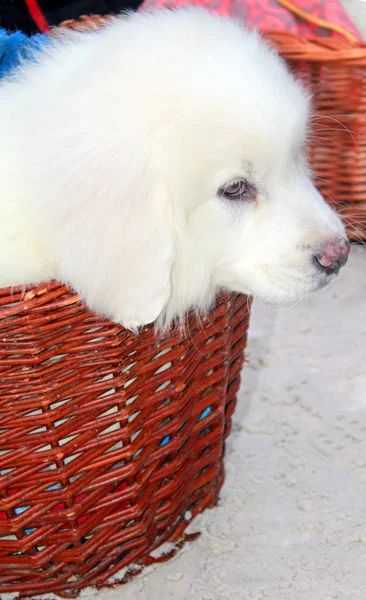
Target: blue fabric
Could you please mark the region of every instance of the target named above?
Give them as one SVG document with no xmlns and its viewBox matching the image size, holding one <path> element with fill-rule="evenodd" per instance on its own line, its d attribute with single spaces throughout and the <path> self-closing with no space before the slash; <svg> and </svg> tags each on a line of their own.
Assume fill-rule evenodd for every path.
<svg viewBox="0 0 366 600">
<path fill-rule="evenodd" d="M 34 56 L 35 51 L 39 50 L 50 41 L 46 34 L 37 34 L 30 37 L 27 36 L 21 32 L 10 33 L 0 28 L 0 79 L 9 74 L 19 65 L 21 60 L 27 59 L 31 60 Z"/>
</svg>

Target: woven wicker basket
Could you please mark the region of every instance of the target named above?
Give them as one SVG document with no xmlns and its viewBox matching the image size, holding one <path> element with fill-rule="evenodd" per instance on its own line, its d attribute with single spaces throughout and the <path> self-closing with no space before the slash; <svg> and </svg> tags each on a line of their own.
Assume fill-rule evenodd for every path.
<svg viewBox="0 0 366 600">
<path fill-rule="evenodd" d="M 42 287 L 0 289 L 0 593 L 15 592 L 28 596 L 49 592 L 72 596 L 88 585 L 104 586 L 122 567 L 135 563 L 141 565 L 151 562 L 150 552 L 164 542 L 173 540 L 184 541 L 184 530 L 195 515 L 216 502 L 223 479 L 224 440 L 229 432 L 238 388 L 248 327 L 249 301 L 243 296 L 223 296 L 211 314 L 200 322 L 191 317 L 186 337 L 174 332 L 165 339 L 157 340 L 152 327 L 147 327 L 137 336 L 89 312 L 75 293 L 60 283 L 53 282 Z"/>
<path fill-rule="evenodd" d="M 208 318 L 199 321 L 191 316 L 185 337 L 174 331 L 165 339 L 156 339 L 152 327 L 147 327 L 137 336 L 89 312 L 74 292 L 59 282 L 42 285 L 0 290 L 0 593 L 15 592 L 23 596 L 52 592 L 71 597 L 87 585 L 106 586 L 122 568 L 135 565 L 122 576 L 123 583 L 154 560 L 169 558 L 175 550 L 160 558 L 153 558 L 150 553 L 164 542 L 175 541 L 174 549 L 196 536 L 184 534 L 184 530 L 195 515 L 216 503 L 223 480 L 224 441 L 229 432 L 244 358 L 250 303 L 246 296 L 223 296 Z M 105 19 L 84 17 L 78 22 L 68 22 L 63 25 L 82 30 L 99 27 Z"/>
<path fill-rule="evenodd" d="M 326 200 L 340 212 L 346 222 L 349 236 L 353 241 L 366 241 L 366 44 L 356 43 L 341 39 L 320 38 L 306 39 L 299 36 L 282 32 L 272 32 L 266 35 L 275 45 L 295 73 L 299 75 L 306 87 L 312 91 L 314 100 L 314 113 L 317 117 L 313 129 L 310 148 L 311 165 L 320 191 Z"/>
</svg>

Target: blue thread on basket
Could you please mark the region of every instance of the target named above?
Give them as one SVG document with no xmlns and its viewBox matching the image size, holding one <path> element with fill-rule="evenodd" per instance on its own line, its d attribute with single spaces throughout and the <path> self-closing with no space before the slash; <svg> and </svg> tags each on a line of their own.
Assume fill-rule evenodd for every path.
<svg viewBox="0 0 366 600">
<path fill-rule="evenodd" d="M 167 444 L 168 442 L 169 444 L 170 439 L 170 435 L 166 435 L 168 436 L 165 436 L 161 442 L 160 441 L 159 447 L 161 447 Z"/>
<path fill-rule="evenodd" d="M 24 506 L 22 507 L 18 507 L 14 509 L 17 516 L 21 514 L 30 508 L 30 506 Z M 28 535 L 34 532 L 35 530 L 35 528 L 32 528 L 24 530 L 24 534 L 27 535 Z"/>
<path fill-rule="evenodd" d="M 212 406 L 207 406 L 202 412 L 199 418 L 199 422 L 200 421 L 207 417 L 212 411 Z M 159 447 L 162 447 L 169 443 L 171 439 L 171 437 L 172 436 L 168 435 L 163 438 L 163 440 L 159 443 Z"/>
<path fill-rule="evenodd" d="M 30 508 L 30 506 L 22 506 L 24 507 L 19 507 L 15 508 L 15 511 L 16 515 L 20 515 L 21 514 Z"/>
<path fill-rule="evenodd" d="M 204 409 L 199 418 L 199 422 L 200 421 L 208 416 L 212 411 L 212 406 L 210 406 L 205 409 Z"/>
<path fill-rule="evenodd" d="M 47 488 L 46 491 L 51 491 L 56 489 L 60 489 L 61 488 L 61 484 L 59 483 L 55 483 L 57 484 L 54 484 Z"/>
<path fill-rule="evenodd" d="M 60 483 L 56 483 L 46 488 L 46 491 L 50 491 L 62 488 Z M 15 510 L 16 514 L 21 514 L 25 510 L 31 507 L 27 506 L 29 507 L 24 507 L 16 508 Z M 29 535 L 35 531 L 36 531 L 36 528 L 30 528 L 24 530 L 24 535 Z"/>
</svg>

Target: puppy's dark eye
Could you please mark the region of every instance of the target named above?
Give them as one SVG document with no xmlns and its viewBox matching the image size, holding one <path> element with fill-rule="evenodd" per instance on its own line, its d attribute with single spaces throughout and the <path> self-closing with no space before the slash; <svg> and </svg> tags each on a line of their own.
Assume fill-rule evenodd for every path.
<svg viewBox="0 0 366 600">
<path fill-rule="evenodd" d="M 227 199 L 232 200 L 237 200 L 246 199 L 252 197 L 253 193 L 250 187 L 244 179 L 238 179 L 233 181 L 229 182 L 219 189 L 219 195 Z"/>
</svg>

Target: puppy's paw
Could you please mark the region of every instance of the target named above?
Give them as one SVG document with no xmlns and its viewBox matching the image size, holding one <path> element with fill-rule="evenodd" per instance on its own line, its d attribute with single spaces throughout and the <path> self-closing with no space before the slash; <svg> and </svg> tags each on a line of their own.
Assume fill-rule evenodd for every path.
<svg viewBox="0 0 366 600">
<path fill-rule="evenodd" d="M 121 303 L 120 307 L 118 308 L 117 312 L 113 311 L 111 317 L 113 321 L 119 323 L 126 329 L 136 332 L 143 327 L 154 323 L 158 320 L 168 301 L 170 294 L 170 286 L 166 285 L 164 289 L 161 293 L 153 298 L 149 297 L 145 294 L 131 305 L 127 306 L 125 302 Z"/>
</svg>

